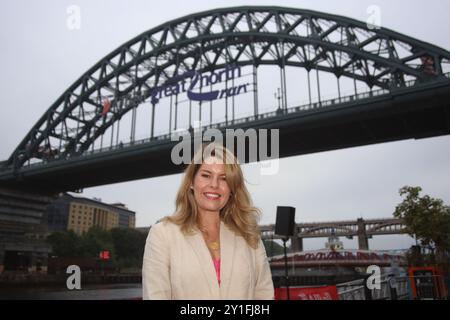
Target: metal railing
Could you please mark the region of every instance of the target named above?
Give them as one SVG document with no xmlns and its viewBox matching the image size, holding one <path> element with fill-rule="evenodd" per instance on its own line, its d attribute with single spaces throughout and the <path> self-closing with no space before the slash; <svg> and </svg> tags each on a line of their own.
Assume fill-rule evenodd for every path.
<svg viewBox="0 0 450 320">
<path fill-rule="evenodd" d="M 386 276 L 381 279 L 379 289 L 369 289 L 366 283 L 366 279 L 361 279 L 337 285 L 338 293 L 340 300 L 404 300 L 411 299 L 412 297 L 409 280 L 408 276 L 400 277 L 388 277 Z"/>
</svg>

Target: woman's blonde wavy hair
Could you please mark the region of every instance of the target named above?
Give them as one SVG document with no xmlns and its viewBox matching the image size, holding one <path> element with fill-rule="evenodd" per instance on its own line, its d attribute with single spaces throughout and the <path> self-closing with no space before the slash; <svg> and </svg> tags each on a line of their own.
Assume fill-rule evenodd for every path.
<svg viewBox="0 0 450 320">
<path fill-rule="evenodd" d="M 228 201 L 220 212 L 220 219 L 233 231 L 244 238 L 250 247 L 257 248 L 260 240 L 260 231 L 258 225 L 258 221 L 261 213 L 259 209 L 253 206 L 250 195 L 245 185 L 243 174 L 237 159 L 228 149 L 217 143 L 210 143 L 208 144 L 203 144 L 195 154 L 191 162 L 185 170 L 183 180 L 176 197 L 176 212 L 171 216 L 165 217 L 163 220 L 171 222 L 180 226 L 182 232 L 188 234 L 197 229 L 198 215 L 198 210 L 193 191 L 190 187 L 203 162 L 211 156 L 223 162 L 225 167 L 226 180 L 230 189 L 231 193 Z"/>
</svg>

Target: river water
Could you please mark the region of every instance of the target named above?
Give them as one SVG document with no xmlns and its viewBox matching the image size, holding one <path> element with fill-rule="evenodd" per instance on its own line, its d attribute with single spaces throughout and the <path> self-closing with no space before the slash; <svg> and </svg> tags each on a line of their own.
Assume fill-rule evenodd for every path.
<svg viewBox="0 0 450 320">
<path fill-rule="evenodd" d="M 133 300 L 142 298 L 142 285 L 138 283 L 132 283 L 128 284 L 110 284 L 88 285 L 84 286 L 79 290 L 68 290 L 67 288 L 59 287 L 16 287 L 0 288 L 0 300 L 84 300 Z"/>
</svg>

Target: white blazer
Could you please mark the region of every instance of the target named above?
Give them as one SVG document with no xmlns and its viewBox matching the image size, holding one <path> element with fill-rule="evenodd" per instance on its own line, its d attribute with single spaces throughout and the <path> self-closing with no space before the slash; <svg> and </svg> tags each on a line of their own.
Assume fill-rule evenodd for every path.
<svg viewBox="0 0 450 320">
<path fill-rule="evenodd" d="M 143 291 L 143 299 L 216 300 L 220 299 L 233 300 L 253 300 L 274 299 L 274 288 L 270 269 L 264 246 L 261 239 L 257 249 L 250 248 L 243 237 L 237 235 L 222 222 L 220 226 L 221 262 L 221 283 L 219 287 L 212 258 L 200 232 L 190 235 L 184 235 L 181 231 L 179 226 L 169 222 L 161 222 L 152 226 L 148 235 L 145 248 L 142 273 Z"/>
</svg>

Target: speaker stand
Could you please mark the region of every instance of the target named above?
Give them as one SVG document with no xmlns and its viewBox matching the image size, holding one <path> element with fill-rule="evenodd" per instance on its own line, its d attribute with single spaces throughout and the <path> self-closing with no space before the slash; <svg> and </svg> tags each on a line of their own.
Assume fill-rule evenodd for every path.
<svg viewBox="0 0 450 320">
<path fill-rule="evenodd" d="M 289 238 L 283 238 L 284 255 L 285 265 L 285 282 L 287 293 L 287 300 L 290 300 L 289 280 L 288 273 L 287 253 L 286 241 L 287 243 L 288 239 Z"/>
</svg>

